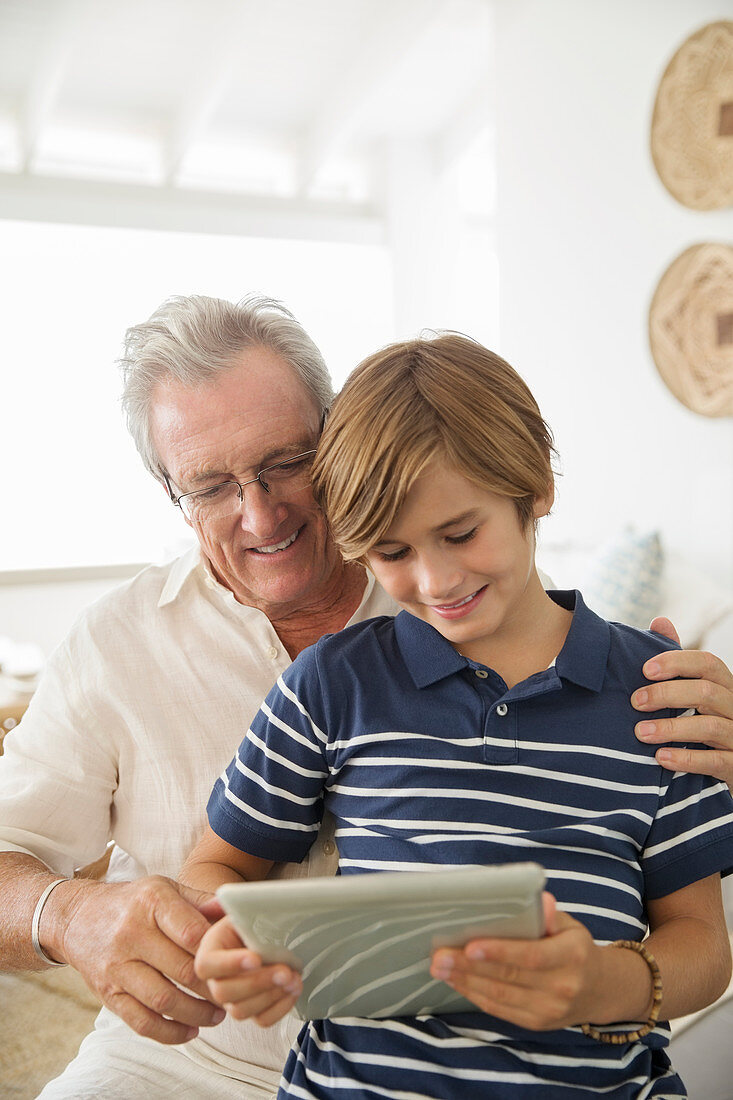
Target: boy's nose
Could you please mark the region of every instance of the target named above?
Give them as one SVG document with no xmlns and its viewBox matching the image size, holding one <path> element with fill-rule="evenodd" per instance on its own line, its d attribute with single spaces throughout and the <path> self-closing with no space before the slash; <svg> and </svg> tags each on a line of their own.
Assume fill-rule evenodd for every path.
<svg viewBox="0 0 733 1100">
<path fill-rule="evenodd" d="M 449 603 L 456 598 L 461 581 L 461 574 L 453 565 L 436 560 L 421 562 L 419 580 L 420 591 L 424 598 L 435 604 Z"/>
</svg>

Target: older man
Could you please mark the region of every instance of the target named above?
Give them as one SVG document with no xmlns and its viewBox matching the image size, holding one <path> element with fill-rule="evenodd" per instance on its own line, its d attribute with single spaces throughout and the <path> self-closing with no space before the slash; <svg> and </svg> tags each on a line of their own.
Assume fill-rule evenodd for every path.
<svg viewBox="0 0 733 1100">
<path fill-rule="evenodd" d="M 207 900 L 172 881 L 203 827 L 208 792 L 276 676 L 303 647 L 351 622 L 395 609 L 359 566 L 343 565 L 309 492 L 310 461 L 332 393 L 327 372 L 316 347 L 286 309 L 268 300 L 249 300 L 237 305 L 202 297 L 166 302 L 148 322 L 129 330 L 123 367 L 125 410 L 140 456 L 197 535 L 197 548 L 171 564 L 149 569 L 89 609 L 54 655 L 18 733 L 9 736 L 0 766 L 0 966 L 14 970 L 68 963 L 76 968 L 107 1005 L 75 1061 L 42 1093 L 43 1099 L 164 1096 L 272 1098 L 294 1024 L 266 1033 L 222 1019 L 193 974 L 192 955 L 207 925 Z M 665 736 L 703 739 L 715 723 L 719 773 L 733 780 L 733 679 L 721 663 L 688 653 L 660 657 L 659 683 L 647 690 L 653 695 L 677 694 L 676 705 L 705 706 L 710 718 L 678 719 Z M 111 838 L 117 842 L 108 883 L 73 880 L 73 870 L 98 856 Z M 333 866 L 333 840 L 324 834 L 306 866 L 285 873 L 329 873 Z M 692 676 L 690 681 L 666 683 L 671 676 Z"/>
</svg>

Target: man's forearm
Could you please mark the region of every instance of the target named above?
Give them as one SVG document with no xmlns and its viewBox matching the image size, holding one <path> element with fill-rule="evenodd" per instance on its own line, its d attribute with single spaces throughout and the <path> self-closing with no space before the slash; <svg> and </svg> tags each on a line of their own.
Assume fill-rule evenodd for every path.
<svg viewBox="0 0 733 1100">
<path fill-rule="evenodd" d="M 5 971 L 42 970 L 45 965 L 33 949 L 31 938 L 32 919 L 38 901 L 44 889 L 59 876 L 50 871 L 42 862 L 28 855 L 12 852 L 0 853 L 0 958 L 0 969 Z"/>
<path fill-rule="evenodd" d="M 61 883 L 48 897 L 39 925 L 40 946 L 50 959 L 68 963 L 78 970 L 90 988 L 135 1031 L 161 1042 L 176 1044 L 190 1040 L 200 1027 L 215 1026 L 223 1017 L 223 1012 L 207 1000 L 207 987 L 194 973 L 194 953 L 210 922 L 203 912 L 208 902 L 207 896 L 186 890 L 170 880 L 155 876 L 133 882 L 111 883 L 94 882 L 80 878 Z M 12 853 L 0 854 L 0 970 L 38 970 L 45 966 L 33 949 L 31 931 L 34 911 L 46 887 L 58 877 L 33 857 Z"/>
</svg>

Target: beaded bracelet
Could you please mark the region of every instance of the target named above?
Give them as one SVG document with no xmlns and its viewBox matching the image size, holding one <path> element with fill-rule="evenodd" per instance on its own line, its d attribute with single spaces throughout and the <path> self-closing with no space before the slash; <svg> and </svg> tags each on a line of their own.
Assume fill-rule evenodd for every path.
<svg viewBox="0 0 733 1100">
<path fill-rule="evenodd" d="M 581 1024 L 582 1032 L 594 1040 L 606 1043 L 619 1044 L 637 1041 L 651 1032 L 657 1024 L 662 998 L 662 981 L 658 965 L 653 955 L 646 949 L 642 943 L 636 941 L 620 940 L 609 945 L 613 947 L 630 949 L 638 953 L 643 959 L 651 972 L 653 985 L 653 993 L 651 1009 L 646 1023 L 637 1030 L 622 1032 L 601 1031 L 588 1024 Z"/>
</svg>

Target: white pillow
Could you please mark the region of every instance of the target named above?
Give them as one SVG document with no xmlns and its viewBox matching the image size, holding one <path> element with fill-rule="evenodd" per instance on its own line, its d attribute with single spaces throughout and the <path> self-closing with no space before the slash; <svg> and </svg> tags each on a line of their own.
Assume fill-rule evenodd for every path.
<svg viewBox="0 0 733 1100">
<path fill-rule="evenodd" d="M 644 629 L 648 628 L 650 620 L 659 613 L 662 602 L 662 578 L 664 559 L 660 537 L 657 531 L 640 533 L 628 528 L 601 550 L 591 565 L 584 583 L 583 596 L 589 607 L 604 618 Z"/>
<path fill-rule="evenodd" d="M 711 580 L 702 570 L 691 565 L 683 559 L 672 554 L 667 557 L 661 595 L 661 602 L 658 614 L 663 614 L 673 621 L 684 647 L 693 648 L 705 648 L 717 652 L 705 636 L 733 610 L 733 594 Z M 723 653 L 718 653 L 722 658 L 727 659 Z"/>
</svg>

